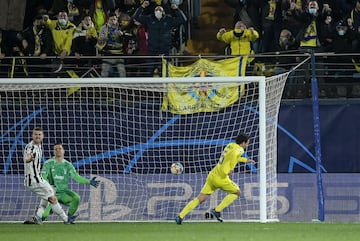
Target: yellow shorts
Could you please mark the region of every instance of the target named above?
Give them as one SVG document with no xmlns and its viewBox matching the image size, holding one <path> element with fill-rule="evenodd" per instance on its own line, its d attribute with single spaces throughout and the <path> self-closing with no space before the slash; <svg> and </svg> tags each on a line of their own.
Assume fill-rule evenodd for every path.
<svg viewBox="0 0 360 241">
<path fill-rule="evenodd" d="M 207 179 L 200 192 L 200 193 L 209 195 L 216 191 L 218 189 L 220 189 L 228 193 L 235 193 L 239 190 L 240 190 L 239 186 L 231 180 L 228 176 L 225 178 L 220 178 L 214 175 L 208 175 Z"/>
</svg>

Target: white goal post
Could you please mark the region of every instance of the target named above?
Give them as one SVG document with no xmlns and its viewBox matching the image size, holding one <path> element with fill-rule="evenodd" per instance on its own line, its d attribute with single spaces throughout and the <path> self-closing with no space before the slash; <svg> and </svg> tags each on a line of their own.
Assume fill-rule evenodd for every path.
<svg viewBox="0 0 360 241">
<path fill-rule="evenodd" d="M 22 221 L 32 216 L 40 200 L 23 186 L 23 168 L 22 149 L 31 139 L 32 128 L 39 126 L 44 129 L 45 137 L 43 145 L 46 160 L 52 156 L 53 145 L 58 142 L 63 143 L 65 148 L 65 158 L 73 163 L 80 175 L 87 177 L 98 176 L 102 183 L 97 189 L 71 181 L 70 189 L 80 193 L 79 221 L 171 221 L 189 200 L 193 199 L 199 192 L 208 172 L 216 164 L 225 145 L 234 140 L 239 133 L 246 133 L 250 135 L 250 144 L 245 154 L 257 161 L 256 167 L 245 164 L 237 167 L 232 178 L 241 188 L 241 197 L 222 212 L 223 219 L 234 221 L 256 221 L 265 222 L 277 220 L 277 120 L 283 90 L 288 73 L 280 75 L 267 78 L 262 76 L 234 77 L 143 78 L 97 78 L 69 79 L 65 78 L 43 79 L 0 79 L 1 116 L 0 121 L 0 143 L 2 160 L 0 177 L 1 207 L 0 221 Z M 175 86 L 180 95 L 193 96 L 200 87 L 205 94 L 205 99 L 220 89 L 237 86 L 239 98 L 234 103 L 219 110 L 186 114 L 173 113 L 163 105 L 164 97 L 172 90 L 169 86 Z M 187 216 L 185 221 L 204 221 L 206 212 L 217 205 L 225 194 L 220 191 L 215 193 L 205 202 Z M 184 165 L 184 172 L 178 176 L 170 173 L 170 165 L 176 161 Z M 54 214 L 49 220 L 57 220 Z M 73 92 L 69 93 L 71 87 Z"/>
</svg>

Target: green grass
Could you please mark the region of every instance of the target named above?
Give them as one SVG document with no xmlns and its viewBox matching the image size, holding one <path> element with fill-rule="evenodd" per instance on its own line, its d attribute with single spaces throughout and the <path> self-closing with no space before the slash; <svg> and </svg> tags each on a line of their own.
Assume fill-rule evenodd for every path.
<svg viewBox="0 0 360 241">
<path fill-rule="evenodd" d="M 148 241 L 236 241 L 312 241 L 339 241 L 343 240 L 350 241 L 356 241 L 360 240 L 360 223 L 268 223 L 264 224 L 258 223 L 217 223 L 213 222 L 209 223 L 205 222 L 201 223 L 186 222 L 181 225 L 166 222 L 164 223 L 78 223 L 74 225 L 66 225 L 59 223 L 47 223 L 43 225 L 27 225 L 15 223 L 0 223 L 0 241 L 7 241 L 71 241 Z"/>
</svg>

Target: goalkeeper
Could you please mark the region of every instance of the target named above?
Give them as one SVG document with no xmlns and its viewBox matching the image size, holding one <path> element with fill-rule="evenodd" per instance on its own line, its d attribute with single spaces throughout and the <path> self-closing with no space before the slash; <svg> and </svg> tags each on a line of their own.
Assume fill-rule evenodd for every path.
<svg viewBox="0 0 360 241">
<path fill-rule="evenodd" d="M 54 188 L 59 202 L 68 207 L 68 216 L 75 219 L 77 215 L 76 212 L 79 206 L 80 202 L 80 198 L 79 194 L 73 191 L 68 189 L 70 177 L 74 179 L 77 182 L 83 184 L 88 184 L 96 188 L 97 188 L 100 182 L 95 176 L 90 180 L 79 175 L 73 165 L 68 161 L 64 159 L 65 150 L 61 143 L 56 143 L 54 146 L 54 158 L 47 160 L 44 164 L 42 172 L 42 177 L 48 181 Z M 46 220 L 52 211 L 49 205 L 42 216 L 42 220 Z"/>
<path fill-rule="evenodd" d="M 240 190 L 239 186 L 230 179 L 230 176 L 233 172 L 236 165 L 240 162 L 250 162 L 255 164 L 254 160 L 243 157 L 244 151 L 249 144 L 249 136 L 246 134 L 239 134 L 236 139 L 235 143 L 233 142 L 228 144 L 223 151 L 219 160 L 216 166 L 212 169 L 208 175 L 205 183 L 200 192 L 200 194 L 186 205 L 175 219 L 176 224 L 181 224 L 185 216 L 200 204 L 207 200 L 210 195 L 218 189 L 220 189 L 228 193 L 219 205 L 213 209 L 210 210 L 210 213 L 217 218 L 218 221 L 223 222 L 220 212 L 227 207 L 233 202 L 240 196 Z"/>
</svg>

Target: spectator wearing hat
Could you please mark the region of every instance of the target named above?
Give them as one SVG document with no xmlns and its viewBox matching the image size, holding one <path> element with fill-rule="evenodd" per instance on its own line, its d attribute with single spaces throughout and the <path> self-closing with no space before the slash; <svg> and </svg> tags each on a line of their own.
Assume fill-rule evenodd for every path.
<svg viewBox="0 0 360 241">
<path fill-rule="evenodd" d="M 333 41 L 333 51 L 335 54 L 354 53 L 352 46 L 353 41 L 356 40 L 356 32 L 350 29 L 345 21 L 340 20 L 336 25 L 334 38 Z M 334 64 L 334 77 L 335 75 L 334 82 L 339 82 L 337 81 L 344 82 L 344 79 L 351 80 L 349 79 L 353 79 L 349 76 L 349 78 L 343 78 L 337 80 L 336 76 L 343 76 L 351 74 L 352 76 L 352 72 L 348 70 L 353 68 L 351 60 L 348 56 L 341 55 L 336 57 L 333 61 L 337 63 Z"/>
</svg>

